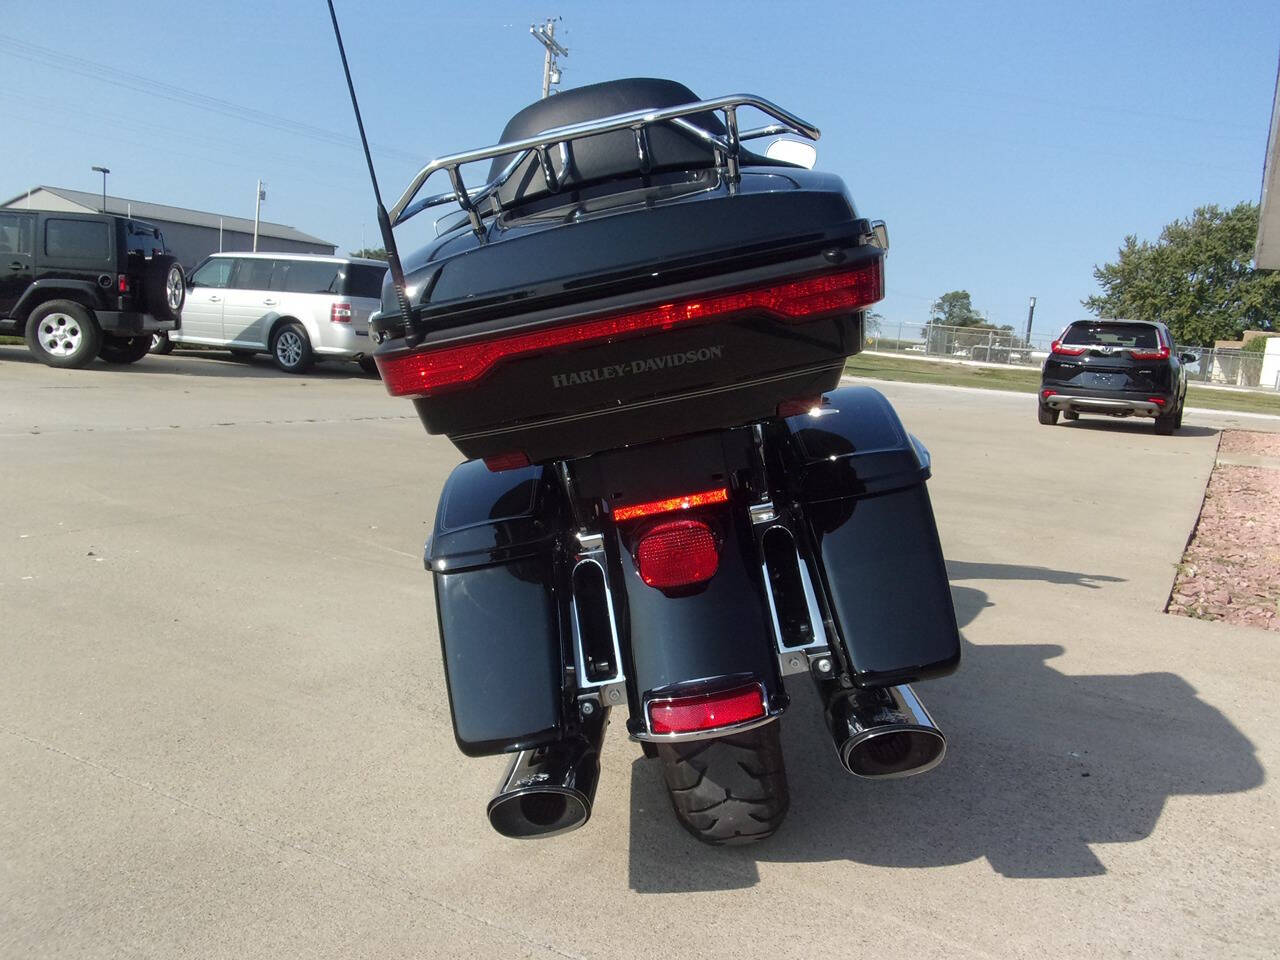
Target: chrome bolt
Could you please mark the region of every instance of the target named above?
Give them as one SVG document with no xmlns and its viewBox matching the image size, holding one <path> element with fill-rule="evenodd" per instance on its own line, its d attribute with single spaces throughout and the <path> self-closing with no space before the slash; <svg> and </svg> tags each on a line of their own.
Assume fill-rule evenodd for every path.
<svg viewBox="0 0 1280 960">
<path fill-rule="evenodd" d="M 817 661 L 816 666 L 819 673 L 828 674 L 832 672 L 832 663 L 830 659 L 826 658 L 822 658 Z"/>
<path fill-rule="evenodd" d="M 595 712 L 596 706 L 593 701 L 588 700 L 582 702 L 580 705 L 580 711 L 583 716 L 590 716 Z"/>
</svg>

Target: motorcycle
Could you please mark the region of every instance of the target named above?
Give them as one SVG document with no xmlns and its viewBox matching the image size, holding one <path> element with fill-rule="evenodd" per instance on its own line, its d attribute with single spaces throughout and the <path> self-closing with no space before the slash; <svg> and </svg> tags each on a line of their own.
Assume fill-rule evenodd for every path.
<svg viewBox="0 0 1280 960">
<path fill-rule="evenodd" d="M 465 756 L 514 755 L 487 812 L 493 827 L 508 838 L 548 837 L 583 826 L 591 815 L 610 712 L 626 710 L 626 734 L 660 765 L 675 816 L 699 840 L 717 845 L 759 841 L 777 831 L 790 803 L 779 732 L 791 681 L 814 683 L 839 762 L 856 777 L 875 780 L 919 774 L 941 762 L 947 741 L 910 684 L 947 674 L 959 665 L 959 636 L 926 482 L 931 458 L 880 392 L 840 383 L 845 361 L 862 348 L 866 310 L 882 298 L 887 230 L 859 215 L 841 178 L 809 169 L 817 127 L 754 94 L 703 100 L 672 80 L 628 79 L 572 89 L 530 105 L 511 118 L 496 145 L 439 158 L 421 170 L 389 213 L 378 207 L 392 259 L 381 310 L 371 320 L 375 361 L 390 395 L 410 399 L 428 433 L 446 435 L 466 459 L 444 485 L 424 561 L 434 580 L 439 633 L 456 742 Z M 400 263 L 390 228 L 442 204 L 458 208 L 437 222 L 437 238 Z M 483 186 L 467 187 L 464 167 L 489 163 Z M 437 173 L 449 178 L 446 192 L 419 198 Z M 767 122 L 747 129 L 739 120 L 754 111 Z M 745 144 L 768 139 L 776 146 L 755 154 Z"/>
</svg>

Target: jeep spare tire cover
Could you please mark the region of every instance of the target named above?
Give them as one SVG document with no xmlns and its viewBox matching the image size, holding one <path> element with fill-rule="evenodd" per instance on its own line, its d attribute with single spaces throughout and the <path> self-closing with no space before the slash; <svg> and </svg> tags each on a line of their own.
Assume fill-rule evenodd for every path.
<svg viewBox="0 0 1280 960">
<path fill-rule="evenodd" d="M 173 256 L 155 256 L 149 263 L 144 279 L 144 308 L 158 319 L 165 322 L 178 322 L 185 300 L 185 276 L 182 266 Z"/>
</svg>

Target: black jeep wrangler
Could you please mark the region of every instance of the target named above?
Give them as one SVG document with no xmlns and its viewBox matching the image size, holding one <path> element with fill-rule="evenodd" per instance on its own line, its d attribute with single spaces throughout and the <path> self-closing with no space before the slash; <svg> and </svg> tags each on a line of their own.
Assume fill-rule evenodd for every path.
<svg viewBox="0 0 1280 960">
<path fill-rule="evenodd" d="M 83 367 L 99 356 L 109 363 L 133 363 L 147 354 L 154 333 L 179 328 L 186 289 L 182 265 L 166 252 L 163 234 L 155 226 L 128 217 L 43 211 L 0 210 L 0 331 L 23 334 L 29 349 L 41 362 L 58 367 Z"/>
</svg>

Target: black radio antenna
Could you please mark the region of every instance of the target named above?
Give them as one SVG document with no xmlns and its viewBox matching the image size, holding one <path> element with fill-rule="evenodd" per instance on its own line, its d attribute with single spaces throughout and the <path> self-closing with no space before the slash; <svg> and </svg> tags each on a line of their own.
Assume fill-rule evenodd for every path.
<svg viewBox="0 0 1280 960">
<path fill-rule="evenodd" d="M 408 300 L 405 278 L 388 214 L 383 203 L 344 47 L 334 6 L 333 0 L 327 0 L 342 65 L 377 205 L 377 220 L 387 254 L 389 268 L 399 304 L 404 319 L 406 337 L 412 337 L 414 330 L 414 319 Z"/>
</svg>

